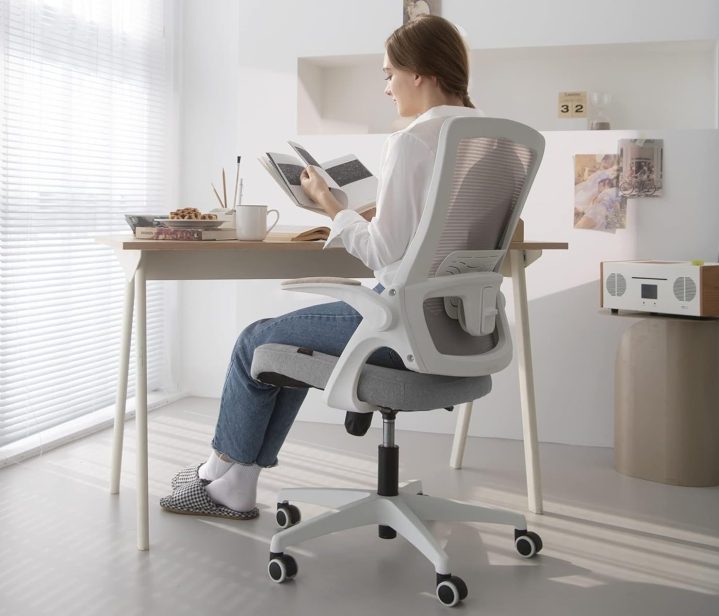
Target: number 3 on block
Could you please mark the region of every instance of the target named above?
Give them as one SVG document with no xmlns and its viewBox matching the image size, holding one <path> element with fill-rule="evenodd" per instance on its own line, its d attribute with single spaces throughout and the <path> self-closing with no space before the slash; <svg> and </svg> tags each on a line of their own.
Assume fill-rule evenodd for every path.
<svg viewBox="0 0 719 616">
<path fill-rule="evenodd" d="M 572 91 L 574 92 L 560 92 L 558 99 L 558 116 L 561 118 L 577 118 L 586 117 L 587 113 L 587 96 L 586 92 Z"/>
</svg>

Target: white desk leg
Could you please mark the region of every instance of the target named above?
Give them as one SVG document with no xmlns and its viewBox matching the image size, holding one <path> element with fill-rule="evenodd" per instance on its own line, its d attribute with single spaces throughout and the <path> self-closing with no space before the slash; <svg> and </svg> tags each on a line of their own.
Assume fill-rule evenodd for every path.
<svg viewBox="0 0 719 616">
<path fill-rule="evenodd" d="M 456 469 L 460 469 L 462 464 L 469 424 L 473 404 L 473 400 L 463 404 L 459 407 L 455 432 L 450 459 L 450 467 Z"/>
<path fill-rule="evenodd" d="M 134 278 L 127 283 L 125 294 L 122 331 L 121 352 L 119 366 L 115 414 L 114 419 L 110 487 L 110 493 L 115 494 L 119 493 L 125 418 L 131 339 L 134 296 Z"/>
<path fill-rule="evenodd" d="M 147 404 L 146 326 L 146 284 L 143 260 L 141 260 L 135 273 L 135 308 L 136 330 L 136 416 L 137 450 L 137 544 L 138 550 L 149 550 L 148 472 Z"/>
<path fill-rule="evenodd" d="M 542 513 L 543 509 L 537 433 L 535 398 L 528 313 L 524 260 L 524 252 L 519 250 L 510 250 L 511 275 L 513 284 L 516 326 L 517 331 L 516 342 L 519 372 L 520 396 L 528 496 L 528 507 L 531 512 Z"/>
</svg>

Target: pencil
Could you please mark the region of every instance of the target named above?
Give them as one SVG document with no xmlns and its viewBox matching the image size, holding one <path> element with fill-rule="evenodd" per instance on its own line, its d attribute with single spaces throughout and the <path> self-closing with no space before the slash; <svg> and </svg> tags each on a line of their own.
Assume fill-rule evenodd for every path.
<svg viewBox="0 0 719 616">
<path fill-rule="evenodd" d="M 226 182 L 225 171 L 223 167 L 222 172 L 223 191 L 224 199 L 224 203 L 223 207 L 227 208 L 227 199 Z"/>
<path fill-rule="evenodd" d="M 238 190 L 239 176 L 241 156 L 237 156 L 237 160 L 236 177 L 234 193 L 233 200 L 233 206 L 234 208 L 237 204 L 237 196 Z"/>
<path fill-rule="evenodd" d="M 214 186 L 214 184 L 211 184 L 212 188 L 213 191 L 218 200 L 218 201 L 223 208 L 225 207 L 220 196 L 218 192 Z"/>
</svg>

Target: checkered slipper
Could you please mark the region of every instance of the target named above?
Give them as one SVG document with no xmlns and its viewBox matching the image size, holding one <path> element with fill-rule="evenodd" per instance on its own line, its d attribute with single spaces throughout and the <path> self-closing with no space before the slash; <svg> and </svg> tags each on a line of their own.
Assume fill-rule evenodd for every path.
<svg viewBox="0 0 719 616">
<path fill-rule="evenodd" d="M 167 511 L 182 514 L 216 517 L 240 520 L 249 520 L 258 517 L 259 513 L 257 507 L 245 512 L 236 511 L 218 504 L 211 500 L 205 488 L 206 482 L 200 479 L 181 485 L 169 496 L 160 499 L 160 506 Z"/>
<path fill-rule="evenodd" d="M 178 472 L 171 480 L 171 486 L 173 490 L 182 485 L 199 479 L 199 469 L 202 465 L 202 463 L 198 465 L 188 467 Z"/>
</svg>

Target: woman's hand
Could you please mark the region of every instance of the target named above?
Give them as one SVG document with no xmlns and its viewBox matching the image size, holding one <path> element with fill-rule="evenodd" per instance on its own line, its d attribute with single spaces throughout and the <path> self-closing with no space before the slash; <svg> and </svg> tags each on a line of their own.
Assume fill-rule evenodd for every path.
<svg viewBox="0 0 719 616">
<path fill-rule="evenodd" d="M 312 166 L 308 166 L 302 171 L 300 179 L 301 181 L 301 185 L 306 195 L 315 202 L 319 204 L 323 197 L 329 193 L 329 189 L 325 181 L 316 171 Z"/>
<path fill-rule="evenodd" d="M 314 202 L 324 209 L 325 213 L 333 219 L 336 214 L 343 209 L 331 193 L 325 181 L 312 166 L 308 166 L 302 172 L 300 178 L 302 188 L 306 195 Z"/>
</svg>

